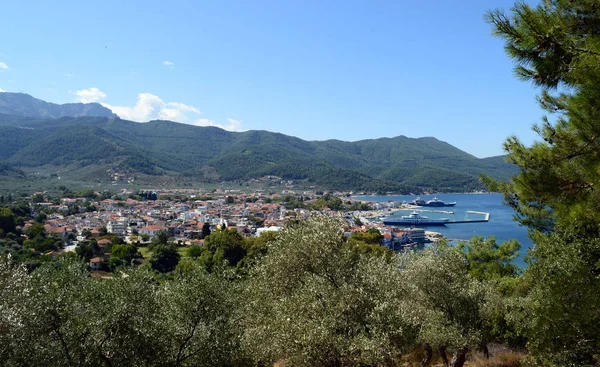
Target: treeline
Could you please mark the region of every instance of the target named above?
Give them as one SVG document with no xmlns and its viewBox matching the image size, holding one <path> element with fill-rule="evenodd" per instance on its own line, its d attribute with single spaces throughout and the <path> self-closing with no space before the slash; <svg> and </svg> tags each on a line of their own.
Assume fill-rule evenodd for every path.
<svg viewBox="0 0 600 367">
<path fill-rule="evenodd" d="M 43 266 L 30 273 L 4 256 L 0 262 L 0 359 L 4 366 L 54 365 L 231 366 L 270 365 L 278 361 L 295 366 L 396 366 L 409 358 L 416 348 L 425 351 L 425 358 L 431 358 L 432 350 L 446 358 L 451 366 L 462 366 L 472 351 L 485 350 L 490 341 L 513 342 L 520 339 L 505 337 L 519 331 L 510 322 L 508 304 L 517 287 L 511 284 L 518 279 L 517 269 L 509 262 L 516 254 L 517 247 L 498 246 L 494 241 L 473 240 L 469 251 L 443 246 L 417 253 L 393 255 L 388 251 L 364 251 L 356 248 L 380 240 L 378 235 L 370 232 L 348 241 L 341 231 L 344 221 L 325 217 L 313 217 L 304 222 L 295 224 L 240 253 L 232 231 L 220 231 L 207 237 L 207 244 L 194 260 L 183 261 L 167 275 L 154 272 L 151 266 L 123 268 L 110 279 L 91 278 L 86 266 L 73 256 Z M 483 267 L 494 270 L 479 276 Z"/>
</svg>

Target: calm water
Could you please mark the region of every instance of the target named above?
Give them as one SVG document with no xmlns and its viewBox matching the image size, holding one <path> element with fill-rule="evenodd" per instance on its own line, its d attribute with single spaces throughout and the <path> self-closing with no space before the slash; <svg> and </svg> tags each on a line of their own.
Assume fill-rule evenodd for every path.
<svg viewBox="0 0 600 367">
<path fill-rule="evenodd" d="M 495 236 L 499 243 L 511 239 L 517 239 L 522 245 L 520 253 L 521 257 L 516 263 L 521 266 L 525 265 L 521 258 L 533 244 L 527 235 L 527 229 L 520 226 L 512 220 L 513 210 L 502 203 L 502 196 L 498 194 L 440 194 L 434 196 L 445 202 L 457 202 L 456 206 L 437 208 L 425 207 L 424 210 L 438 210 L 453 211 L 455 215 L 426 212 L 420 214 L 432 218 L 447 217 L 453 220 L 465 220 L 465 211 L 490 212 L 489 222 L 480 223 L 450 224 L 443 226 L 422 226 L 428 230 L 442 233 L 447 238 L 454 240 L 467 240 L 476 235 L 486 236 Z M 414 200 L 417 196 L 363 196 L 355 198 L 360 200 L 382 202 L 390 201 L 407 202 Z M 426 201 L 432 199 L 434 195 L 419 196 Z M 469 219 L 479 219 L 480 216 L 469 214 Z M 410 211 L 397 213 L 397 215 L 407 215 Z"/>
</svg>

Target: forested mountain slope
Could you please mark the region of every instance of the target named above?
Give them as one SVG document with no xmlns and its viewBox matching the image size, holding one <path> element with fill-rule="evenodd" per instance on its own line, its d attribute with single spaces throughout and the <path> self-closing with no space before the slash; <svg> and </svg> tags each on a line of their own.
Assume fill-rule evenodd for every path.
<svg viewBox="0 0 600 367">
<path fill-rule="evenodd" d="M 404 136 L 348 142 L 334 140 L 322 141 L 307 141 L 286 135 L 264 131 L 230 132 L 214 127 L 200 127 L 166 121 L 152 121 L 148 123 L 138 123 L 110 117 L 65 117 L 57 119 L 44 119 L 0 114 L 0 161 L 15 167 L 33 167 L 53 165 L 59 167 L 83 168 L 96 166 L 127 174 L 187 176 L 206 181 L 222 181 L 243 180 L 272 174 L 290 180 L 298 180 L 332 189 L 405 192 L 422 190 L 467 191 L 480 188 L 478 177 L 482 172 L 498 179 L 507 179 L 515 170 L 499 157 L 479 159 L 435 138 L 409 138 Z"/>
</svg>

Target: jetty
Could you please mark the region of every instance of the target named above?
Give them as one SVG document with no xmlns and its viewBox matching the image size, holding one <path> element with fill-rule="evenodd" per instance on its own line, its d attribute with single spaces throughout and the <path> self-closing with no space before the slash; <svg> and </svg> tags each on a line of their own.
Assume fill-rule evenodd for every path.
<svg viewBox="0 0 600 367">
<path fill-rule="evenodd" d="M 446 224 L 454 224 L 469 223 L 473 223 L 488 222 L 490 217 L 490 213 L 486 212 L 468 211 L 466 211 L 466 215 L 465 220 L 451 220 L 445 223 Z M 468 218 L 468 214 L 475 214 L 482 215 L 485 217 L 482 219 L 470 219 Z"/>
</svg>

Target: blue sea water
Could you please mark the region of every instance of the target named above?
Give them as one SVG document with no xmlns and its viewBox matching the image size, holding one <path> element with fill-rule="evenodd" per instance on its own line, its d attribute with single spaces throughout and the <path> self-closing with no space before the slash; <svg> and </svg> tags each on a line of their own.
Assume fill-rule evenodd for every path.
<svg viewBox="0 0 600 367">
<path fill-rule="evenodd" d="M 420 213 L 431 218 L 448 217 L 452 220 L 465 220 L 465 211 L 490 212 L 489 222 L 479 223 L 451 224 L 440 226 L 423 227 L 428 230 L 442 233 L 447 238 L 451 240 L 467 240 L 476 235 L 487 237 L 494 235 L 499 243 L 512 239 L 518 240 L 522 245 L 519 258 L 515 263 L 522 267 L 526 265 L 521 258 L 527 254 L 527 250 L 533 246 L 531 239 L 527 236 L 527 229 L 521 226 L 513 220 L 514 211 L 502 202 L 502 196 L 498 194 L 440 194 L 434 196 L 445 202 L 457 202 L 456 206 L 452 207 L 434 208 L 428 207 L 422 209 L 427 210 L 438 210 L 451 211 L 456 213 L 452 215 L 440 213 L 426 212 Z M 355 197 L 355 199 L 368 201 L 383 202 L 391 201 L 406 202 L 414 200 L 417 196 L 365 196 Z M 419 196 L 426 201 L 432 199 L 434 195 Z M 470 219 L 480 219 L 475 215 L 469 214 Z M 405 216 L 409 211 L 396 214 Z"/>
</svg>

